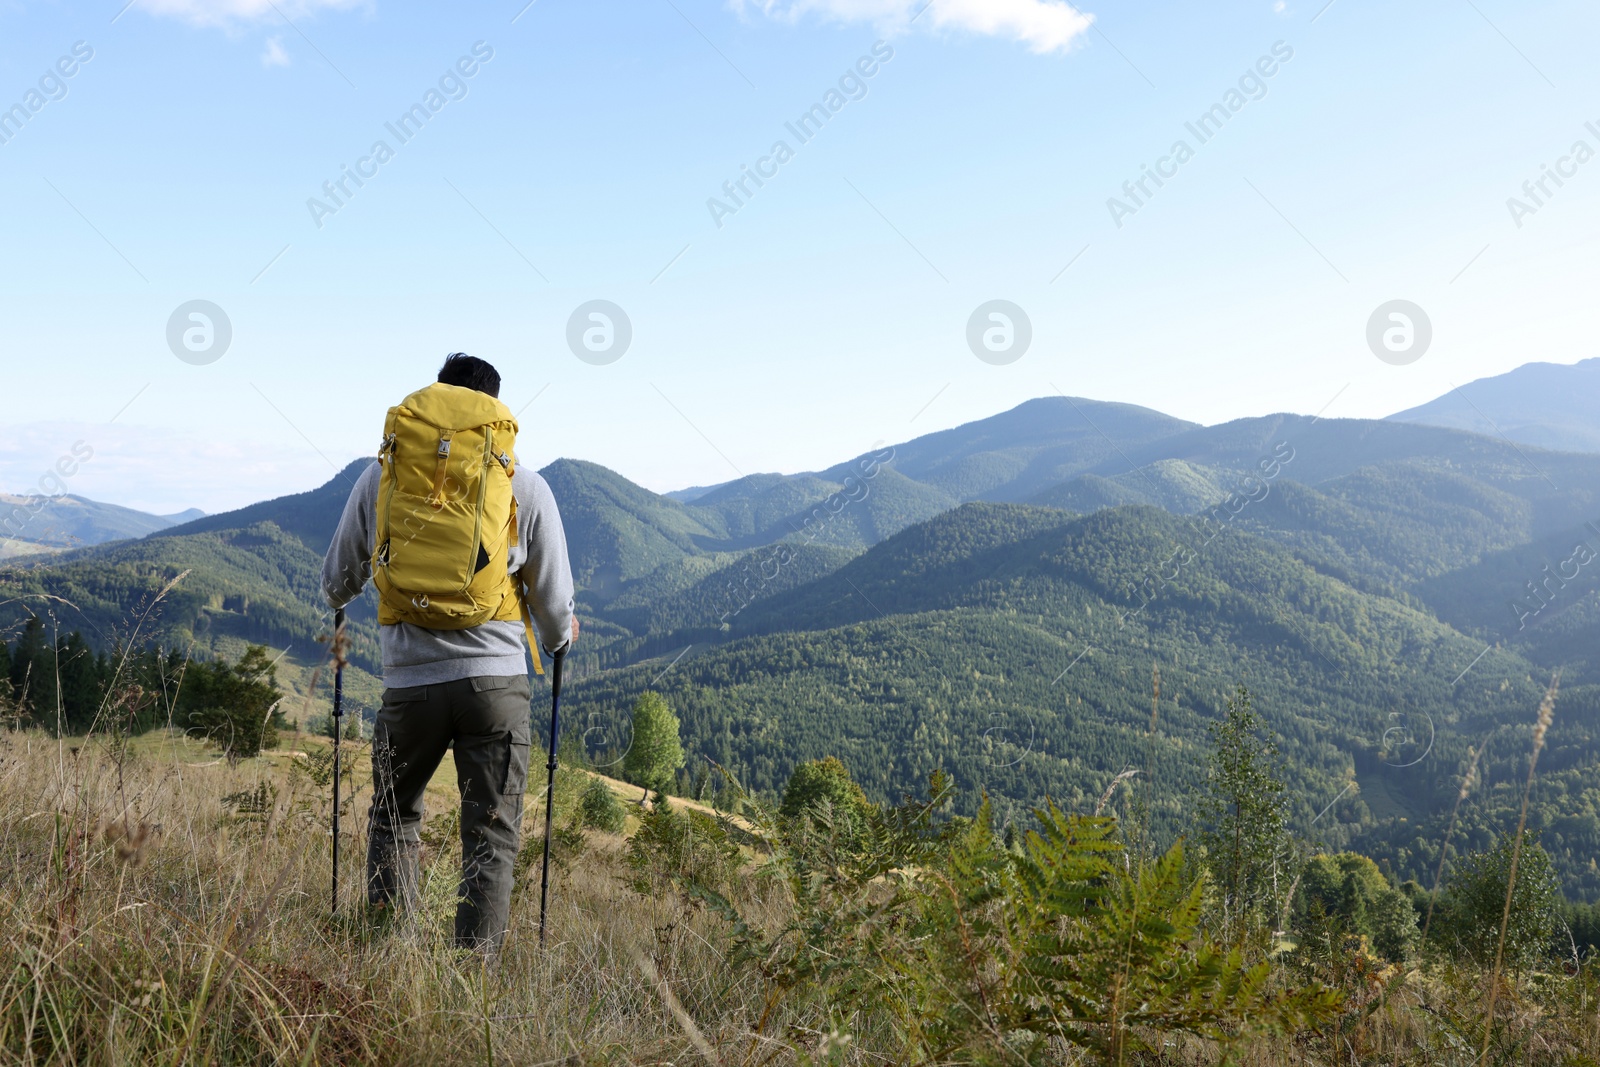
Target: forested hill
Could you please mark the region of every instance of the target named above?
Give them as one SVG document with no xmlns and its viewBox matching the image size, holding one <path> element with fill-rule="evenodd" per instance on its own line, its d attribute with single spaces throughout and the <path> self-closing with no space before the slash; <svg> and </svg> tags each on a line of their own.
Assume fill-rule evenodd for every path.
<svg viewBox="0 0 1600 1067">
<path fill-rule="evenodd" d="M 1172 830 L 1199 782 L 1204 731 L 1236 683 L 1248 683 L 1284 747 L 1298 820 L 1332 845 L 1358 845 L 1405 876 L 1420 876 L 1431 861 L 1470 746 L 1487 737 L 1491 806 L 1467 815 L 1468 834 L 1482 834 L 1521 797 L 1513 789 L 1547 674 L 1513 651 L 1490 650 L 1414 605 L 1350 588 L 1268 540 L 1232 527 L 1200 547 L 1183 519 L 1149 508 L 1118 508 L 1083 517 L 1016 505 L 970 504 L 891 538 L 832 573 L 763 600 L 733 621 L 734 639 L 719 644 L 698 627 L 663 645 L 689 649 L 669 670 L 667 658 L 580 680 L 571 699 L 595 739 L 618 741 L 632 695 L 652 684 L 678 708 L 691 749 L 739 772 L 756 789 L 777 789 L 797 762 L 833 753 L 846 761 L 874 796 L 896 798 L 935 765 L 953 773 L 970 802 L 985 790 L 1007 812 L 1055 798 L 1089 807 L 1118 771 L 1139 767 L 1158 779 L 1157 824 Z M 1574 892 L 1600 893 L 1600 877 L 1587 868 L 1600 839 L 1592 796 L 1600 796 L 1600 755 L 1592 737 L 1597 687 L 1577 684 L 1564 690 L 1544 787 L 1592 797 L 1564 810 L 1545 809 L 1547 840 Z M 1174 580 L 1148 586 L 1150 573 L 1171 570 L 1175 546 L 1197 549 Z M 1153 707 L 1153 671 L 1160 671 L 1161 705 Z"/>
<path fill-rule="evenodd" d="M 261 523 L 270 523 L 295 538 L 314 553 L 323 554 L 331 541 L 349 494 L 359 476 L 372 461 L 364 459 L 351 463 L 320 487 L 307 492 L 276 498 L 233 511 L 209 516 L 160 531 L 162 537 L 183 537 L 198 534 L 247 529 Z"/>
</svg>

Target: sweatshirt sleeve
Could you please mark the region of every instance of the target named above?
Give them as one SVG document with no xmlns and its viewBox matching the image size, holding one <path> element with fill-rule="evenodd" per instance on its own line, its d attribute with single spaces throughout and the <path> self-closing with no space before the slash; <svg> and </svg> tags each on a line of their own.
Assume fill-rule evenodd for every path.
<svg viewBox="0 0 1600 1067">
<path fill-rule="evenodd" d="M 372 531 L 375 521 L 379 466 L 375 461 L 359 477 L 348 499 L 324 561 L 322 579 L 323 591 L 331 607 L 338 610 L 360 596 L 371 576 Z"/>
<path fill-rule="evenodd" d="M 538 473 L 518 470 L 517 481 L 527 480 L 519 495 L 519 533 L 525 555 L 519 574 L 530 594 L 529 602 L 546 652 L 558 651 L 569 642 L 574 611 L 574 587 L 564 529 L 556 502 L 546 481 Z"/>
</svg>

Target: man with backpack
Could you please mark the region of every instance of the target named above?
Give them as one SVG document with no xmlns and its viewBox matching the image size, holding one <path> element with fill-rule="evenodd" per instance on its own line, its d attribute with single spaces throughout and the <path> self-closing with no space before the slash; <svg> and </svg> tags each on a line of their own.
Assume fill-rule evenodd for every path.
<svg viewBox="0 0 1600 1067">
<path fill-rule="evenodd" d="M 374 800 L 369 820 L 368 901 L 376 907 L 415 901 L 425 790 L 447 749 L 453 747 L 461 800 L 462 875 L 455 929 L 456 946 L 497 952 L 507 929 L 531 743 L 530 688 L 522 639 L 526 634 L 535 669 L 542 674 L 534 626 L 547 653 L 564 652 L 579 635 L 564 529 L 551 490 L 538 473 L 518 465 L 514 454 L 517 421 L 499 399 L 500 375 L 483 361 L 457 352 L 446 359 L 436 383 L 414 393 L 388 413 L 378 459 L 357 479 L 324 562 L 323 587 L 335 610 L 361 595 L 369 579 L 378 589 L 384 692 L 373 736 Z"/>
</svg>

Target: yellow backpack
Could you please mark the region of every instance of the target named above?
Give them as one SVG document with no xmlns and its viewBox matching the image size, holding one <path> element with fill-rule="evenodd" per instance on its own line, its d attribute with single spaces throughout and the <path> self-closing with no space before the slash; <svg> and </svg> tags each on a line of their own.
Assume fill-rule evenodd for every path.
<svg viewBox="0 0 1600 1067">
<path fill-rule="evenodd" d="M 543 673 L 523 588 L 507 572 L 508 550 L 517 529 L 517 505 L 512 489 L 517 422 L 501 401 L 470 388 L 436 383 L 414 393 L 388 412 L 378 458 L 381 466 L 372 572 L 380 597 L 379 622 L 386 625 L 404 622 L 435 630 L 462 630 L 490 621 L 523 620 L 536 672 Z"/>
</svg>

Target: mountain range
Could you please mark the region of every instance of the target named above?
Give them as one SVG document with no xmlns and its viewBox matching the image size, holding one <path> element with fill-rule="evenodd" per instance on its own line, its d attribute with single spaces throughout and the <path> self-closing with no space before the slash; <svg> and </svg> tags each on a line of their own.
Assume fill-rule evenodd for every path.
<svg viewBox="0 0 1600 1067">
<path fill-rule="evenodd" d="M 11 519 L 0 528 L 6 535 L 0 538 L 0 560 L 54 552 L 66 548 L 92 545 L 138 537 L 201 517 L 204 513 L 196 509 L 173 515 L 155 515 L 70 494 L 52 496 L 0 494 L 0 517 Z"/>
<path fill-rule="evenodd" d="M 1426 404 L 1389 416 L 1394 420 L 1465 429 L 1547 449 L 1569 451 L 1600 451 L 1600 423 L 1595 414 L 1600 408 L 1600 356 L 1569 365 L 1538 362 L 1525 364 L 1507 373 L 1470 382 Z"/>
<path fill-rule="evenodd" d="M 1199 787 L 1206 733 L 1237 684 L 1247 684 L 1280 742 L 1297 825 L 1330 845 L 1362 848 L 1399 876 L 1428 878 L 1471 748 L 1480 749 L 1478 790 L 1459 815 L 1460 844 L 1483 843 L 1519 805 L 1534 715 L 1551 674 L 1564 672 L 1532 817 L 1574 898 L 1600 899 L 1600 664 L 1594 648 L 1600 606 L 1600 454 L 1546 450 L 1502 435 L 1408 419 L 1364 420 L 1272 415 L 1204 427 L 1135 406 L 1056 396 L 799 475 L 764 474 L 658 495 L 597 464 L 564 458 L 544 468 L 566 524 L 586 635 L 569 661 L 571 722 L 593 761 L 611 762 L 627 744 L 628 707 L 644 688 L 661 690 L 679 713 L 690 758 L 717 761 L 754 790 L 777 791 L 798 761 L 837 754 L 877 799 L 898 798 L 938 766 L 953 774 L 967 808 L 986 792 L 1006 819 L 1045 799 L 1090 808 L 1119 771 L 1135 770 L 1151 784 L 1151 822 L 1175 833 L 1183 806 Z M 320 561 L 361 462 L 312 491 L 165 527 L 138 538 L 26 558 L 0 568 L 0 599 L 13 620 L 36 611 L 104 646 L 134 635 L 213 654 L 267 642 L 301 670 L 286 677 L 304 691 L 328 621 L 317 591 Z M 375 613 L 370 595 L 350 612 L 356 638 L 350 692 L 369 707 L 377 698 Z"/>
</svg>

